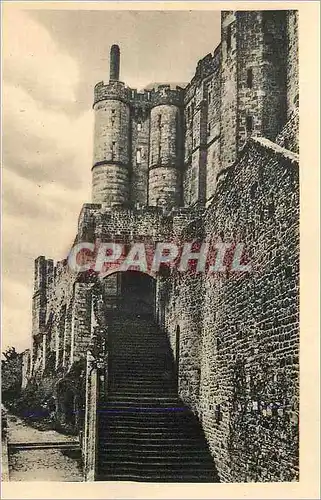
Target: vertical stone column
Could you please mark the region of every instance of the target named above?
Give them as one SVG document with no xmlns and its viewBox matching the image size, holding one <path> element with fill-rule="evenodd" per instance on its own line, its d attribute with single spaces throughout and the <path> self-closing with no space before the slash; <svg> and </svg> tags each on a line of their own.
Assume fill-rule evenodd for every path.
<svg viewBox="0 0 321 500">
<path fill-rule="evenodd" d="M 96 463 L 97 441 L 96 437 L 97 435 L 97 408 L 98 386 L 98 376 L 97 367 L 95 366 L 94 359 L 90 352 L 87 352 L 86 369 L 86 393 L 85 416 L 85 421 L 83 445 L 82 452 L 84 467 L 85 481 L 95 481 Z"/>
<path fill-rule="evenodd" d="M 91 308 L 92 292 L 91 294 L 92 284 L 82 283 L 75 283 L 74 299 L 72 315 L 71 336 L 70 366 L 71 364 L 86 355 L 91 335 Z"/>
<path fill-rule="evenodd" d="M 1 413 L 1 419 L 2 423 L 1 430 L 1 481 L 9 481 L 9 476 L 8 453 L 8 426 L 7 415 L 6 410 L 2 406 Z"/>
<path fill-rule="evenodd" d="M 104 340 L 102 324 L 100 324 L 100 310 L 101 305 L 99 292 L 95 294 L 95 289 L 92 294 L 93 299 L 91 303 L 90 343 L 86 355 L 86 384 L 85 407 L 85 416 L 84 435 L 82 450 L 84 465 L 84 473 L 86 481 L 94 481 L 96 473 L 97 441 L 97 409 L 99 398 L 105 396 L 101 389 L 105 390 L 107 381 L 107 363 L 106 348 Z"/>
</svg>

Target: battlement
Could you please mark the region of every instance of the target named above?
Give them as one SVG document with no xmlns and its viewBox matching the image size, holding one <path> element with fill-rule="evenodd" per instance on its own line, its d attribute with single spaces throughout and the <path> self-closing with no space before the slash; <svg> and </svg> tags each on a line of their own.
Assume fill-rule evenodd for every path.
<svg viewBox="0 0 321 500">
<path fill-rule="evenodd" d="M 124 83 L 119 81 L 111 81 L 108 83 L 101 81 L 95 85 L 94 90 L 94 106 L 98 102 L 105 100 L 118 100 L 122 101 L 126 103 L 130 101 L 130 89 L 126 87 Z"/>
<path fill-rule="evenodd" d="M 169 84 L 160 85 L 157 87 L 150 90 L 144 89 L 143 93 L 129 87 L 126 87 L 124 83 L 119 81 L 111 81 L 107 83 L 103 81 L 96 83 L 94 90 L 94 105 L 99 102 L 105 100 L 118 100 L 135 106 L 135 104 L 146 104 L 152 107 L 159 105 L 168 105 L 183 106 L 184 93 L 184 89 L 178 86 L 173 90 Z"/>
<path fill-rule="evenodd" d="M 194 95 L 196 89 L 200 84 L 203 80 L 212 74 L 219 69 L 221 60 L 221 44 L 219 44 L 212 54 L 210 53 L 203 58 L 198 61 L 195 73 L 191 81 L 184 90 L 184 104 L 187 104 Z"/>
<path fill-rule="evenodd" d="M 169 84 L 165 84 L 163 85 L 159 85 L 156 89 L 152 89 L 151 94 L 151 101 L 153 106 L 164 105 L 168 105 L 183 106 L 184 89 L 178 86 L 173 90 Z"/>
</svg>

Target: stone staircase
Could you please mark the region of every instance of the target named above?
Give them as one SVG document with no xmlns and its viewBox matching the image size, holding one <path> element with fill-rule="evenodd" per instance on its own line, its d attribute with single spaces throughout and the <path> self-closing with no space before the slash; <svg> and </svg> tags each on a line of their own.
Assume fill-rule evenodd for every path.
<svg viewBox="0 0 321 500">
<path fill-rule="evenodd" d="M 121 480 L 167 482 L 218 482 L 217 474 L 200 425 L 197 419 L 178 397 L 175 368 L 167 338 L 149 318 L 123 317 L 113 321 L 109 338 L 109 388 L 107 398 L 100 400 L 98 408 L 98 456 L 97 479 L 102 481 Z"/>
</svg>

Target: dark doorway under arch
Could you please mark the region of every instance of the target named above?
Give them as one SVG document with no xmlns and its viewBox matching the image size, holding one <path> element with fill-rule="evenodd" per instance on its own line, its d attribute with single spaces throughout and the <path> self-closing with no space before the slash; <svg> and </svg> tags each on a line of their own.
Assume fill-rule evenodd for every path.
<svg viewBox="0 0 321 500">
<path fill-rule="evenodd" d="M 107 311 L 110 310 L 136 316 L 154 316 L 155 312 L 155 279 L 145 273 L 138 271 L 128 271 L 124 272 L 116 272 L 103 279 L 104 293 L 104 300 Z"/>
</svg>

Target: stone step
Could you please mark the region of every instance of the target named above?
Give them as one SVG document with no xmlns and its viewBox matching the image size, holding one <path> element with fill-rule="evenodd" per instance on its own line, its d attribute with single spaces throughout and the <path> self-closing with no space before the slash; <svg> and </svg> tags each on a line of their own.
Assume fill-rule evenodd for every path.
<svg viewBox="0 0 321 500">
<path fill-rule="evenodd" d="M 165 426 L 151 426 L 147 427 L 137 426 L 132 426 L 110 425 L 109 423 L 108 428 L 101 427 L 101 432 L 105 434 L 113 434 L 133 436 L 154 436 L 158 437 L 165 436 L 185 436 L 186 434 L 191 435 L 199 435 L 199 431 L 195 425 L 187 428 L 181 429 L 179 426 L 178 428 Z"/>
<path fill-rule="evenodd" d="M 131 472 L 109 471 L 99 473 L 96 480 L 99 481 L 122 481 L 145 482 L 157 482 L 166 483 L 170 482 L 199 483 L 206 483 L 219 482 L 218 478 L 214 474 L 206 473 L 202 474 L 193 472 L 183 474 L 175 473 L 171 473 L 167 471 L 163 473 L 160 470 L 159 472 L 147 473 L 145 471 L 139 472 Z"/>
<path fill-rule="evenodd" d="M 120 432 L 114 429 L 110 430 L 99 429 L 100 443 L 103 450 L 103 445 L 107 442 L 114 442 L 126 444 L 125 450 L 129 450 L 130 445 L 133 445 L 132 451 L 135 452 L 135 444 L 144 445 L 161 443 L 159 450 L 161 454 L 165 453 L 164 445 L 176 443 L 177 445 L 182 444 L 188 444 L 193 447 L 196 443 L 200 445 L 204 445 L 204 438 L 195 430 L 187 434 L 175 432 L 157 432 L 151 431 L 149 435 L 147 433 L 143 434 L 137 431 L 131 432 Z M 171 448 L 166 452 L 171 451 Z"/>
<path fill-rule="evenodd" d="M 113 457 L 116 459 L 120 458 L 122 459 L 128 457 L 131 459 L 135 458 L 135 460 L 140 461 L 147 461 L 152 458 L 158 458 L 163 459 L 166 453 L 166 457 L 171 457 L 176 460 L 182 456 L 183 456 L 187 459 L 191 458 L 206 458 L 207 460 L 211 460 L 206 449 L 200 449 L 193 447 L 188 447 L 183 450 L 180 448 L 173 449 L 169 448 L 167 449 L 159 448 L 149 448 L 143 449 L 135 447 L 131 447 L 127 448 L 124 447 L 119 449 L 113 448 L 108 451 L 108 457 Z"/>
<path fill-rule="evenodd" d="M 213 470 L 213 464 L 208 460 L 195 459 L 195 457 L 188 460 L 183 455 L 180 459 L 168 457 L 150 458 L 146 460 L 138 459 L 128 459 L 124 460 L 122 456 L 119 459 L 111 458 L 107 455 L 100 459 L 100 465 L 101 469 L 106 469 L 117 465 L 117 468 L 134 468 L 136 467 L 145 471 L 146 473 L 149 469 L 151 471 L 156 468 L 163 468 L 165 469 L 170 468 L 172 471 L 181 469 L 182 465 L 188 468 L 194 467 L 199 469 L 201 466 L 202 470 Z"/>
<path fill-rule="evenodd" d="M 98 409 L 98 480 L 160 481 L 211 482 L 218 480 L 214 475 L 214 466 L 200 424 L 192 411 L 185 406 L 178 396 L 177 387 L 177 377 L 171 349 L 167 337 L 152 322 L 129 318 L 120 318 L 109 326 L 109 388 L 105 401 L 100 401 Z"/>
<path fill-rule="evenodd" d="M 153 404 L 159 402 L 166 402 L 170 403 L 181 404 L 181 402 L 178 397 L 168 397 L 167 395 L 147 396 L 137 395 L 133 395 L 129 400 L 126 396 L 126 394 L 118 392 L 119 393 L 108 394 L 108 405 L 112 404 L 116 402 L 118 403 L 129 402 L 127 403 L 133 402 L 134 404 L 143 403 L 149 403 Z"/>
<path fill-rule="evenodd" d="M 184 425 L 185 422 L 194 421 L 195 417 L 191 411 L 183 407 L 183 409 L 179 408 L 174 410 L 170 412 L 167 410 L 161 409 L 161 411 L 155 410 L 155 408 L 150 408 L 150 412 L 140 412 L 134 411 L 132 412 L 120 411 L 118 416 L 114 417 L 116 419 L 120 418 L 125 419 L 146 421 L 146 418 L 150 420 L 151 422 L 162 421 L 164 420 L 170 423 L 174 422 L 179 424 Z M 103 416 L 108 415 L 109 422 L 113 417 L 113 414 L 109 415 L 110 406 L 100 405 L 97 410 L 99 415 Z"/>
<path fill-rule="evenodd" d="M 167 370 L 162 370 L 146 371 L 144 376 L 143 370 L 132 370 L 126 371 L 119 368 L 118 370 L 114 369 L 112 373 L 109 373 L 109 380 L 116 382 L 118 381 L 131 383 L 135 382 L 142 385 L 146 382 L 170 383 L 174 383 L 174 380 L 176 380 L 173 375 L 167 372 Z"/>
<path fill-rule="evenodd" d="M 135 453 L 139 449 L 143 455 L 148 453 L 151 455 L 155 454 L 173 456 L 189 454 L 192 449 L 206 449 L 203 441 L 195 439 L 187 439 L 186 442 L 181 442 L 175 443 L 173 440 L 160 443 L 159 441 L 150 441 L 138 440 L 126 442 L 125 438 L 121 439 L 117 438 L 113 439 L 108 439 L 104 437 L 101 437 L 99 443 L 99 450 L 98 455 L 100 459 L 103 456 L 107 456 L 111 453 L 122 455 L 128 453 Z"/>
</svg>

